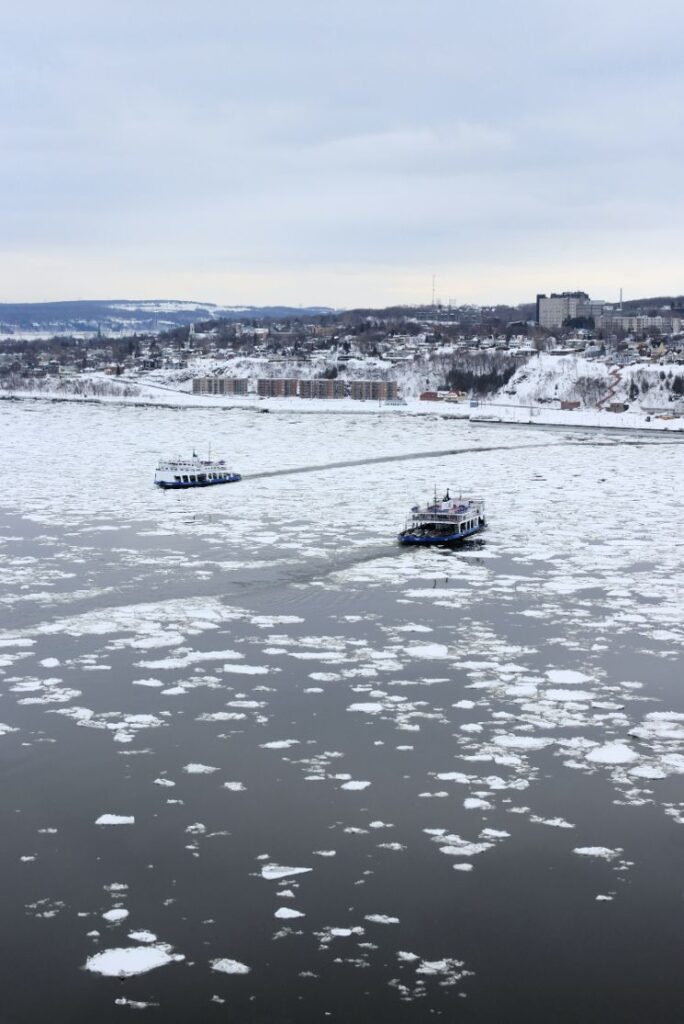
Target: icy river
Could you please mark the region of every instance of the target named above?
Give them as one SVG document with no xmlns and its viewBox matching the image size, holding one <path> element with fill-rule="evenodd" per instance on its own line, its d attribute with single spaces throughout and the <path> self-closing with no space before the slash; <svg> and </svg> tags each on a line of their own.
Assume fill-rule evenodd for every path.
<svg viewBox="0 0 684 1024">
<path fill-rule="evenodd" d="M 127 408 L 40 402 L 0 402 L 0 764 L 2 772 L 2 941 L 0 1022 L 85 1024 L 136 1019 L 165 1022 L 423 1022 L 680 1022 L 684 1017 L 684 680 L 682 676 L 684 447 L 677 439 L 496 427 L 435 418 Z M 399 549 L 395 539 L 409 506 L 446 486 L 486 499 L 490 527 L 481 542 L 453 551 Z M 151 486 L 157 457 L 207 448 L 245 475 L 241 484 L 165 494 Z"/>
</svg>

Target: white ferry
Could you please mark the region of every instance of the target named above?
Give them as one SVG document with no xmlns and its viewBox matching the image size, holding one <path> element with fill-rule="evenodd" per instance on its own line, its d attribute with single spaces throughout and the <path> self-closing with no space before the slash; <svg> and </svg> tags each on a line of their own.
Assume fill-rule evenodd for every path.
<svg viewBox="0 0 684 1024">
<path fill-rule="evenodd" d="M 437 499 L 436 491 L 433 502 L 422 507 L 417 505 L 412 508 L 404 530 L 398 535 L 399 542 L 403 544 L 451 544 L 459 542 L 480 532 L 486 527 L 485 504 L 483 499 L 467 498 L 451 498 L 448 489 L 441 501 Z"/>
<path fill-rule="evenodd" d="M 235 482 L 241 479 L 240 474 L 229 471 L 224 460 L 201 459 L 194 451 L 191 459 L 183 459 L 179 457 L 160 460 L 155 472 L 154 484 L 164 489 L 185 489 L 195 487 L 202 487 Z"/>
</svg>

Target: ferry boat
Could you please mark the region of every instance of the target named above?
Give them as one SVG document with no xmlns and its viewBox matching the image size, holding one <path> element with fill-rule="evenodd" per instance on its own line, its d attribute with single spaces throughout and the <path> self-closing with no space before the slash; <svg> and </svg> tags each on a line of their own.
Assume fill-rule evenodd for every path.
<svg viewBox="0 0 684 1024">
<path fill-rule="evenodd" d="M 224 460 L 201 459 L 194 451 L 191 459 L 184 459 L 180 457 L 160 460 L 155 472 L 154 484 L 164 489 L 185 489 L 195 487 L 202 487 L 235 482 L 241 479 L 240 474 L 229 471 Z"/>
<path fill-rule="evenodd" d="M 403 544 L 454 544 L 481 532 L 486 526 L 484 499 L 470 498 L 451 498 L 448 489 L 441 501 L 437 499 L 436 491 L 433 502 L 422 507 L 417 505 L 412 508 L 404 530 L 398 535 L 399 542 Z"/>
</svg>

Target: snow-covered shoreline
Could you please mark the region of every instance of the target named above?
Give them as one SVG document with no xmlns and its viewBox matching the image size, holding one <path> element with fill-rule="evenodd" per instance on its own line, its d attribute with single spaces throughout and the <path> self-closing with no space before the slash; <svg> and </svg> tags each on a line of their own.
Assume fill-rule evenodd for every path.
<svg viewBox="0 0 684 1024">
<path fill-rule="evenodd" d="M 598 429 L 614 431 L 638 431 L 678 433 L 684 432 L 684 417 L 665 419 L 642 412 L 632 412 L 628 411 L 620 413 L 589 409 L 565 410 L 531 406 L 512 406 L 493 403 L 481 403 L 477 409 L 470 410 L 469 420 L 479 424 L 493 424 L 535 426 L 584 429 Z"/>
<path fill-rule="evenodd" d="M 179 391 L 136 384 L 136 395 L 102 395 L 70 394 L 58 391 L 31 391 L 19 390 L 0 392 L 0 401 L 41 401 L 53 403 L 68 402 L 107 405 L 120 405 L 166 409 L 215 409 L 221 411 L 241 410 L 259 413 L 432 416 L 447 419 L 468 419 L 474 423 L 490 425 L 518 425 L 582 430 L 637 431 L 672 433 L 684 433 L 684 417 L 665 420 L 654 415 L 648 416 L 643 411 L 618 413 L 593 409 L 560 410 L 539 406 L 517 406 L 496 402 L 482 403 L 473 408 L 466 402 L 428 402 L 412 399 L 399 406 L 347 398 L 334 400 L 290 398 L 261 399 L 254 396 L 198 396 Z"/>
</svg>

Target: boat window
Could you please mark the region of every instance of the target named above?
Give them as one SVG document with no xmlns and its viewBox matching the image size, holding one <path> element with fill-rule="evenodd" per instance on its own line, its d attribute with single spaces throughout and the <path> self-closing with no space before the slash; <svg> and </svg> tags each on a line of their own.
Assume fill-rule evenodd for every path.
<svg viewBox="0 0 684 1024">
<path fill-rule="evenodd" d="M 183 482 L 188 482 L 188 477 L 187 475 L 183 475 Z"/>
<path fill-rule="evenodd" d="M 175 475 L 174 478 L 176 482 L 180 482 L 181 480 L 181 476 L 179 475 Z"/>
<path fill-rule="evenodd" d="M 196 482 L 196 476 L 193 474 L 192 473 L 189 477 L 190 482 Z"/>
</svg>

